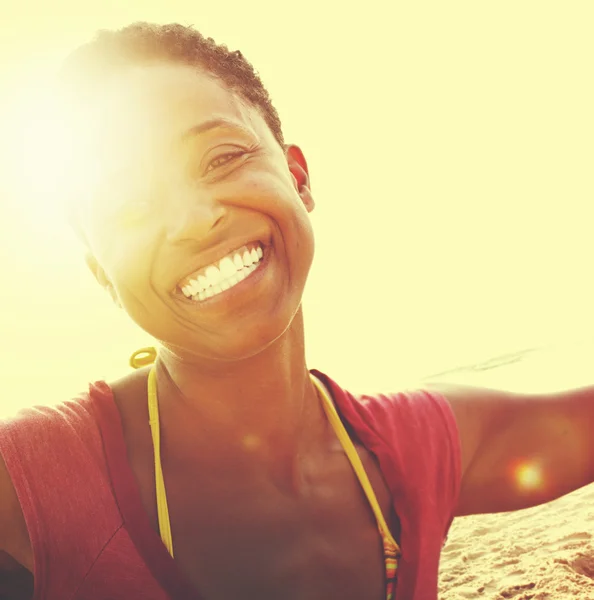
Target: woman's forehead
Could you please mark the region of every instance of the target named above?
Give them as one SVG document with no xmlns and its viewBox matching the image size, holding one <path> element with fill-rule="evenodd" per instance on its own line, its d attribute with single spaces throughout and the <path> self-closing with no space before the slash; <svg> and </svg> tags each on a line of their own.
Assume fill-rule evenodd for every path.
<svg viewBox="0 0 594 600">
<path fill-rule="evenodd" d="M 123 144 L 137 140 L 145 143 L 180 139 L 186 131 L 204 121 L 217 116 L 255 130 L 258 124 L 257 110 L 228 89 L 213 77 L 193 68 L 176 65 L 155 65 L 144 67 L 135 67 L 112 79 L 97 100 L 97 113 L 94 120 L 97 125 L 97 133 L 104 143 Z"/>
</svg>

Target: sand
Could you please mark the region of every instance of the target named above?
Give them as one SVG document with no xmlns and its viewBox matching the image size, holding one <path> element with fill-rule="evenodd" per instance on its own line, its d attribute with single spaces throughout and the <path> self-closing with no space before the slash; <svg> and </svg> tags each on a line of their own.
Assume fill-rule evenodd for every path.
<svg viewBox="0 0 594 600">
<path fill-rule="evenodd" d="M 542 506 L 504 514 L 479 515 L 459 518 L 454 521 L 447 544 L 442 554 L 440 573 L 440 600 L 478 599 L 493 600 L 511 599 L 518 600 L 594 600 L 594 484 Z"/>
</svg>

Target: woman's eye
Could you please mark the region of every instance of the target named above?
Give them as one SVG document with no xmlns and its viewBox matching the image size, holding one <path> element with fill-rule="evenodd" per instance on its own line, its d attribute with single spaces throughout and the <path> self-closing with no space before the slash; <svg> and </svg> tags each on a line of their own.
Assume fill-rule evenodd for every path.
<svg viewBox="0 0 594 600">
<path fill-rule="evenodd" d="M 211 171 L 232 161 L 232 160 L 241 156 L 246 153 L 243 151 L 238 151 L 230 153 L 226 153 L 219 156 L 212 161 L 210 163 L 207 168 L 207 172 L 211 172 Z"/>
</svg>

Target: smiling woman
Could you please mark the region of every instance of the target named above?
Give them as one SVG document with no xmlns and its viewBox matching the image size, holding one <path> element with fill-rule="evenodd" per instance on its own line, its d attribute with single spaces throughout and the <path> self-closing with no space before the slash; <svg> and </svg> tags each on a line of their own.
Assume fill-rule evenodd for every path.
<svg viewBox="0 0 594 600">
<path fill-rule="evenodd" d="M 257 73 L 244 57 L 187 26 L 142 24 L 100 33 L 66 60 L 54 102 L 35 84 L 20 110 L 18 152 L 10 155 L 16 189 L 26 193 L 25 213 L 47 232 L 45 238 L 19 236 L 17 250 L 41 254 L 59 235 L 52 208 L 64 203 L 83 243 L 90 273 L 121 309 L 115 312 L 156 340 L 156 349 L 129 363 L 136 369 L 115 381 L 96 381 L 79 397 L 49 405 L 50 377 L 30 397 L 45 404 L 0 420 L 0 548 L 34 579 L 36 598 L 83 600 L 143 598 L 149 600 L 257 598 L 261 600 L 436 600 L 440 552 L 454 516 L 528 508 L 593 481 L 594 387 L 558 394 L 515 394 L 475 387 L 437 385 L 386 394 L 353 394 L 308 365 L 302 301 L 314 255 L 312 184 L 308 163 L 298 145 L 286 143 L 278 116 Z M 245 25 L 229 3 L 209 3 L 224 6 L 223 27 L 235 23 L 279 64 L 274 79 L 285 83 L 295 111 L 294 134 L 327 136 L 318 154 L 329 187 L 331 235 L 319 235 L 334 252 L 316 285 L 330 299 L 323 317 L 310 329 L 329 343 L 322 359 L 358 376 L 373 376 L 373 389 L 396 385 L 392 378 L 441 347 L 452 362 L 469 328 L 486 339 L 484 326 L 499 330 L 518 302 L 552 319 L 551 289 L 573 300 L 580 295 L 540 257 L 554 285 L 538 288 L 537 231 L 568 274 L 576 250 L 542 223 L 550 204 L 556 228 L 575 230 L 559 218 L 579 190 L 568 187 L 590 156 L 574 137 L 551 138 L 553 120 L 569 131 L 567 118 L 578 100 L 592 114 L 586 88 L 566 85 L 588 70 L 563 51 L 575 42 L 574 56 L 590 56 L 577 36 L 551 45 L 551 30 L 591 22 L 567 11 L 543 28 L 545 11 L 508 14 L 498 9 L 482 16 L 444 4 L 442 15 L 381 19 L 385 6 L 354 12 L 353 28 L 298 5 L 300 10 Z M 59 369 L 88 376 L 96 365 L 71 360 L 98 346 L 124 367 L 130 350 L 124 330 L 73 291 L 60 261 L 59 283 L 41 268 L 25 275 L 21 287 L 3 273 L 22 311 L 1 310 L 26 352 L 20 377 L 37 381 L 50 353 Z M 103 332 L 81 334 L 74 345 L 61 330 L 74 322 L 77 311 Z M 52 286 L 71 296 L 68 304 L 47 298 Z M 65 361 L 55 349 L 56 339 L 74 348 Z M 495 277 L 516 262 L 518 278 Z M 38 326 L 43 320 L 59 323 L 52 335 Z M 593 138 L 578 120 L 574 122 L 582 140 Z M 559 188 L 547 185 L 552 171 L 558 172 Z M 47 352 L 35 362 L 30 355 L 42 346 Z M 448 330 L 433 326 L 440 320 L 452 323 Z M 521 260 L 499 262 L 503 252 Z"/>
<path fill-rule="evenodd" d="M 101 32 L 95 41 L 74 52 L 62 72 L 61 118 L 30 127 L 23 154 L 35 164 L 48 154 L 42 181 L 66 196 L 71 220 L 85 245 L 87 265 L 98 283 L 138 326 L 160 342 L 152 365 L 131 361 L 139 370 L 109 384 L 97 381 L 84 396 L 51 408 L 27 410 L 0 426 L 0 449 L 19 509 L 7 510 L 11 522 L 25 523 L 18 535 L 1 540 L 5 551 L 33 572 L 37 597 L 174 599 L 213 598 L 385 600 L 435 598 L 439 554 L 454 513 L 460 481 L 460 450 L 453 412 L 440 393 L 416 392 L 356 398 L 322 373 L 306 366 L 302 298 L 314 255 L 314 237 L 310 214 L 314 209 L 308 166 L 300 147 L 284 142 L 278 117 L 258 76 L 239 52 L 232 52 L 189 27 L 136 24 L 118 32 Z M 52 128 L 57 122 L 73 136 L 61 138 Z M 33 198 L 44 195 L 38 171 Z M 28 152 L 40 134 L 45 143 Z M 234 577 L 228 576 L 230 555 Z"/>
</svg>

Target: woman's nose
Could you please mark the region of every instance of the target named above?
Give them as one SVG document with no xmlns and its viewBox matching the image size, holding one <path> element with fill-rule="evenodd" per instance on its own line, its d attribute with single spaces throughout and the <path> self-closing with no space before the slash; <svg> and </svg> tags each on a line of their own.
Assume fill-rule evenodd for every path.
<svg viewBox="0 0 594 600">
<path fill-rule="evenodd" d="M 213 198 L 208 198 L 196 192 L 192 194 L 184 194 L 184 198 L 177 198 L 175 202 L 170 202 L 164 211 L 167 224 L 167 239 L 172 243 L 181 243 L 187 241 L 197 241 L 206 237 L 224 221 L 227 211 L 226 207 L 220 202 Z"/>
</svg>

